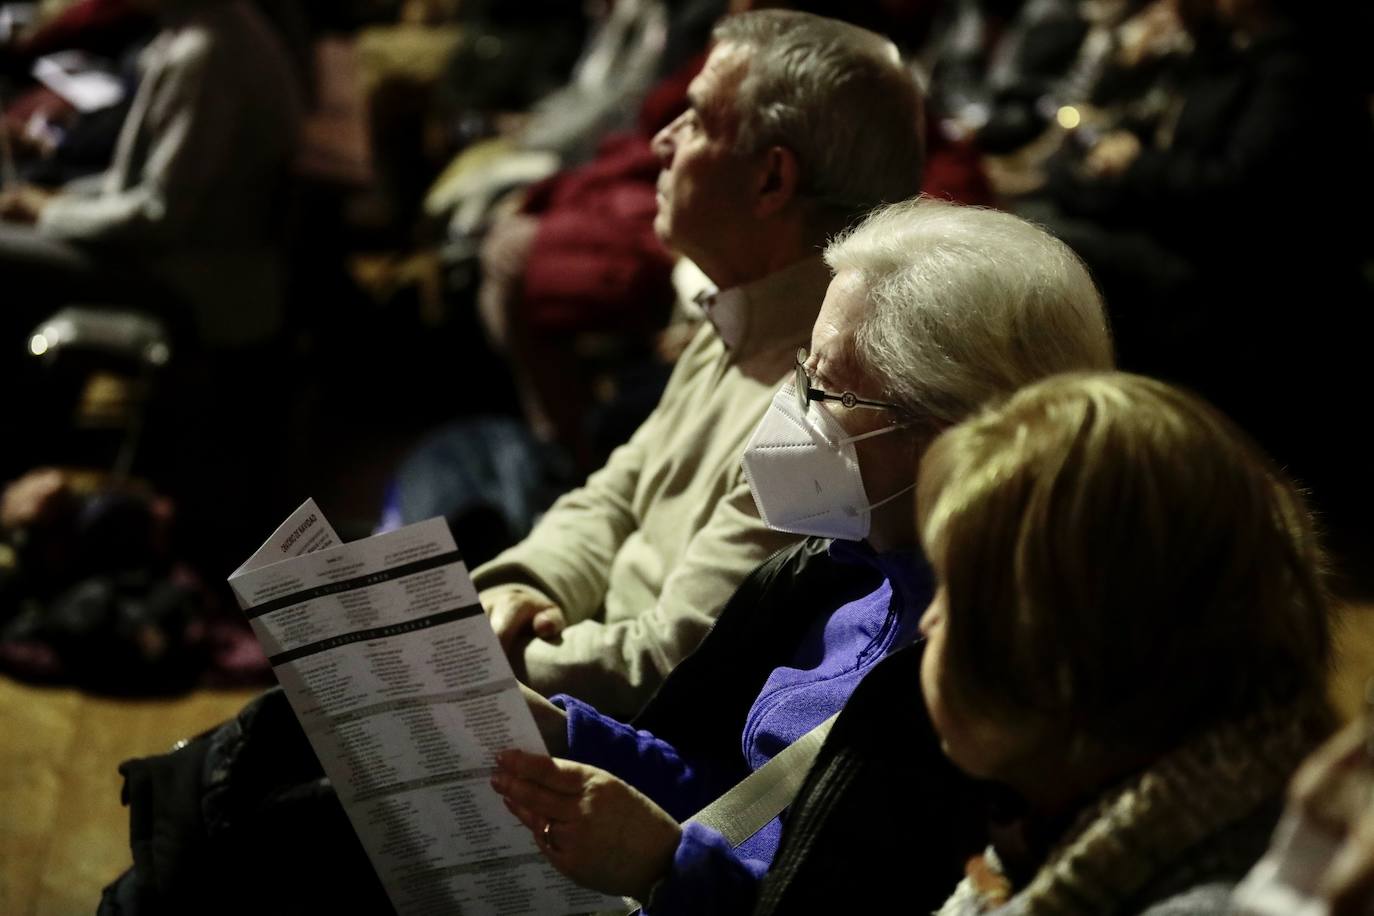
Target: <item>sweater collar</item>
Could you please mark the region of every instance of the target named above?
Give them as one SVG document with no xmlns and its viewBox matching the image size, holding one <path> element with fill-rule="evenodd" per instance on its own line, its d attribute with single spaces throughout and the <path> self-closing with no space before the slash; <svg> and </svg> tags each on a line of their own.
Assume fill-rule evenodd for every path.
<svg viewBox="0 0 1374 916">
<path fill-rule="evenodd" d="M 818 255 L 806 258 L 753 282 L 723 290 L 707 290 L 697 295 L 696 300 L 735 360 L 740 360 L 782 344 L 805 342 L 819 310 L 830 276 L 829 269 Z"/>
<path fill-rule="evenodd" d="M 1327 728 L 1328 709 L 1322 697 L 1308 696 L 1284 705 L 1262 709 L 1239 721 L 1222 724 L 1161 757 L 1154 765 L 1107 791 L 1074 821 L 1030 882 L 1002 908 L 978 890 L 992 883 L 970 871 L 938 916 L 990 913 L 1028 913 L 1077 916 L 1114 911 L 1175 869 L 1185 868 L 1209 840 L 1279 800 L 1291 775 Z M 992 849 L 980 862 L 1000 874 L 1001 864 Z"/>
<path fill-rule="evenodd" d="M 933 572 L 922 552 L 917 548 L 878 552 L 866 541 L 856 542 L 835 539 L 830 542 L 827 553 L 838 562 L 870 567 L 878 571 L 889 583 L 895 596 L 903 607 L 922 614 L 933 591 Z"/>
</svg>

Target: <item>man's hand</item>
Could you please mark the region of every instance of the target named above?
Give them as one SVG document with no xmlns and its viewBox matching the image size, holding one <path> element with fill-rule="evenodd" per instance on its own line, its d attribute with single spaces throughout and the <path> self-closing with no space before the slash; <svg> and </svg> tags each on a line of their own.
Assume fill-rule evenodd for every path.
<svg viewBox="0 0 1374 916">
<path fill-rule="evenodd" d="M 36 223 L 51 199 L 56 196 L 56 192 L 30 185 L 21 185 L 8 191 L 0 192 L 0 220 L 19 223 L 31 224 Z"/>
<path fill-rule="evenodd" d="M 606 771 L 570 761 L 513 750 L 497 754 L 497 771 L 490 782 L 512 812 L 533 833 L 545 855 L 558 870 L 582 886 L 610 894 L 628 895 L 644 902 L 657 882 L 668 873 L 681 836 L 681 826 L 650 799 Z"/>
<path fill-rule="evenodd" d="M 533 588 L 521 585 L 504 585 L 482 591 L 479 598 L 507 655 L 520 640 L 537 636 L 544 639 L 554 639 L 566 626 L 566 618 L 561 608 Z"/>
</svg>

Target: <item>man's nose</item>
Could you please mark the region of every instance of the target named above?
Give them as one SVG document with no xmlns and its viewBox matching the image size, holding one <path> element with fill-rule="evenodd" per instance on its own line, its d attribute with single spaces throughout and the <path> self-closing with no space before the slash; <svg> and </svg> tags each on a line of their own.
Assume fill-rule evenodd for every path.
<svg viewBox="0 0 1374 916">
<path fill-rule="evenodd" d="M 681 115 L 656 133 L 651 142 L 651 149 L 663 165 L 667 165 L 671 160 L 674 149 L 674 133 L 681 120 Z"/>
</svg>

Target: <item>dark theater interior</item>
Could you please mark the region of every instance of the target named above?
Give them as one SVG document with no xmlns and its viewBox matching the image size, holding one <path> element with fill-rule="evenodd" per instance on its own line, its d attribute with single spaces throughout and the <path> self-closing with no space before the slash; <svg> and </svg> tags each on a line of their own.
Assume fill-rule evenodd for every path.
<svg viewBox="0 0 1374 916">
<path fill-rule="evenodd" d="M 0 844 L 0 914 L 11 916 L 238 914 L 766 914 L 890 910 L 927 914 L 1341 916 L 1374 912 L 1374 486 L 1365 441 L 1374 321 L 1374 10 L 1322 0 L 0 0 Z"/>
</svg>

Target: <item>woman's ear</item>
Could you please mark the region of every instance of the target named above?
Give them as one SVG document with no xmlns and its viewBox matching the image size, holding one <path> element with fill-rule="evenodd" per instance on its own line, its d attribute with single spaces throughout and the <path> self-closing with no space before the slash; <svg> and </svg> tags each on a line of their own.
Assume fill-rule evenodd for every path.
<svg viewBox="0 0 1374 916">
<path fill-rule="evenodd" d="M 780 146 L 772 146 L 764 151 L 757 182 L 754 208 L 755 216 L 764 217 L 774 215 L 786 207 L 797 196 L 800 177 L 800 167 L 796 156 L 790 149 Z"/>
</svg>

